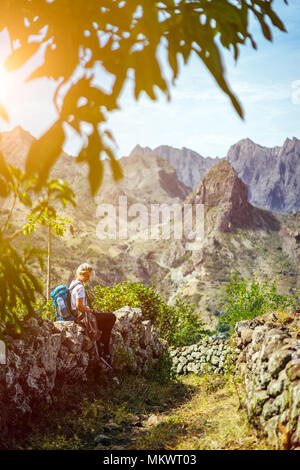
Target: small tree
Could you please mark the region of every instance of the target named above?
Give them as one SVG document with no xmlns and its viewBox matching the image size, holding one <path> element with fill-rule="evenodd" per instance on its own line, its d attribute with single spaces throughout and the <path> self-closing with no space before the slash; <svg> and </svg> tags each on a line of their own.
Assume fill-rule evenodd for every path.
<svg viewBox="0 0 300 470">
<path fill-rule="evenodd" d="M 46 197 L 38 203 L 36 207 L 32 210 L 31 214 L 26 216 L 28 222 L 23 227 L 23 233 L 26 235 L 36 231 L 37 225 L 46 226 L 47 228 L 47 291 L 46 295 L 48 300 L 50 297 L 51 269 L 52 243 L 52 233 L 56 236 L 64 236 L 66 229 L 66 223 L 71 223 L 72 219 L 63 218 L 57 214 L 56 210 L 51 204 L 55 201 L 60 201 L 65 208 L 69 201 L 72 205 L 76 206 L 75 199 L 74 201 L 75 195 L 73 191 L 66 182 L 62 180 L 53 179 L 46 184 Z M 72 231 L 71 226 L 70 229 Z"/>
<path fill-rule="evenodd" d="M 23 231 L 18 229 L 14 231 L 11 222 L 13 214 L 17 201 L 29 208 L 33 205 L 30 195 L 34 190 L 36 182 L 36 178 L 31 178 L 27 176 L 19 169 L 7 164 L 0 152 L 0 195 L 3 197 L 11 197 L 11 204 L 7 214 L 0 228 L 0 320 L 3 325 L 8 321 L 10 321 L 18 326 L 20 317 L 17 312 L 21 306 L 31 315 L 34 311 L 34 301 L 36 293 L 42 294 L 43 286 L 42 282 L 36 277 L 33 274 L 28 267 L 29 262 L 36 259 L 39 261 L 41 269 L 43 269 L 43 251 L 35 247 L 28 245 L 23 246 L 15 241 Z"/>
<path fill-rule="evenodd" d="M 37 259 L 43 271 L 43 258 L 46 251 L 35 247 L 29 244 L 24 245 L 20 238 L 27 231 L 33 231 L 34 220 L 46 221 L 47 213 L 54 231 L 59 235 L 63 233 L 65 227 L 61 225 L 70 220 L 60 218 L 50 203 L 57 199 L 65 207 L 68 201 L 75 205 L 74 198 L 74 193 L 67 183 L 61 180 L 53 180 L 45 182 L 41 190 L 37 192 L 37 178 L 26 175 L 23 171 L 7 164 L 0 152 L 0 197 L 11 197 L 11 204 L 7 214 L 3 216 L 3 221 L 0 228 L 0 319 L 4 324 L 8 321 L 19 324 L 19 312 L 21 308 L 30 314 L 34 313 L 36 293 L 43 294 L 43 283 L 31 271 L 28 266 L 30 261 Z M 30 210 L 28 217 L 30 228 L 26 225 L 21 228 L 15 228 L 12 223 L 12 217 L 18 201 Z M 35 207 L 33 207 L 33 194 L 41 195 Z M 48 243 L 48 253 L 51 245 L 51 239 Z M 50 256 L 48 262 L 48 273 L 50 268 Z"/>
</svg>

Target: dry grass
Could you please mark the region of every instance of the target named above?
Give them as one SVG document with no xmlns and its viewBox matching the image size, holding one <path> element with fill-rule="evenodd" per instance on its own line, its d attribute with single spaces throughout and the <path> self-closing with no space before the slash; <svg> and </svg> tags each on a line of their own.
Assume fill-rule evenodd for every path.
<svg viewBox="0 0 300 470">
<path fill-rule="evenodd" d="M 160 449 L 183 450 L 253 450 L 270 449 L 264 439 L 260 438 L 254 428 L 248 423 L 245 411 L 239 405 L 239 399 L 231 379 L 212 375 L 202 376 L 190 375 L 176 380 L 161 380 L 129 376 L 123 378 L 121 387 L 112 387 L 112 383 L 89 384 L 88 389 L 72 389 L 72 399 L 67 396 L 65 402 L 60 400 L 60 404 L 41 411 L 39 419 L 32 428 L 11 441 L 8 447 L 14 449 L 95 449 L 95 437 L 99 434 L 105 434 L 111 441 L 99 447 L 108 450 L 156 450 Z M 237 385 L 238 393 L 242 394 L 241 386 Z"/>
<path fill-rule="evenodd" d="M 263 438 L 259 437 L 255 429 L 249 424 L 244 410 L 240 410 L 239 401 L 235 388 L 231 380 L 217 378 L 213 376 L 197 377 L 199 376 L 190 375 L 182 379 L 183 384 L 194 389 L 194 393 L 190 400 L 162 416 L 157 415 L 158 424 L 149 428 L 130 448 L 139 449 L 205 450 L 215 450 L 219 449 L 232 450 L 262 450 L 271 448 Z M 242 393 L 241 388 L 238 393 Z"/>
</svg>

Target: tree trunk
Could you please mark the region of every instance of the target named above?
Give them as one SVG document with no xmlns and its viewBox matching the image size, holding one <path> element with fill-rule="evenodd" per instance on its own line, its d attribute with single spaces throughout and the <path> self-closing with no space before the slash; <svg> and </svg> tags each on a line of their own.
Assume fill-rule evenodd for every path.
<svg viewBox="0 0 300 470">
<path fill-rule="evenodd" d="M 48 231 L 48 260 L 47 279 L 47 300 L 49 300 L 50 296 L 50 285 L 51 267 L 51 227 L 49 224 Z"/>
</svg>

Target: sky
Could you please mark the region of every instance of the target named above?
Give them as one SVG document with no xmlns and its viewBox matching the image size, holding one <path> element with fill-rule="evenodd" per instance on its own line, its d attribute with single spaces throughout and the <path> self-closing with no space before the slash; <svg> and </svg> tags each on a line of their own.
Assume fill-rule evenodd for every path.
<svg viewBox="0 0 300 470">
<path fill-rule="evenodd" d="M 300 137 L 300 0 L 289 0 L 289 7 L 281 0 L 275 0 L 275 9 L 284 23 L 288 33 L 284 33 L 274 28 L 272 43 L 265 40 L 258 26 L 254 25 L 252 29 L 258 44 L 258 51 L 253 50 L 250 44 L 240 49 L 240 56 L 236 64 L 228 51 L 223 52 L 224 65 L 227 71 L 226 75 L 232 89 L 239 98 L 245 113 L 245 121 L 241 120 L 235 111 L 226 95 L 219 90 L 214 80 L 197 58 L 192 57 L 188 64 L 181 67 L 181 71 L 175 85 L 171 90 L 171 99 L 169 103 L 163 94 L 158 93 L 159 101 L 152 101 L 143 94 L 137 103 L 133 98 L 132 85 L 129 79 L 119 100 L 120 110 L 111 113 L 108 122 L 108 128 L 113 132 L 118 144 L 117 157 L 128 155 L 137 144 L 153 148 L 163 144 L 178 148 L 187 147 L 205 156 L 224 157 L 232 144 L 246 137 L 261 145 L 269 147 L 281 145 L 287 137 Z M 56 118 L 56 113 L 52 101 L 55 82 L 45 79 L 24 83 L 24 79 L 37 63 L 36 59 L 16 72 L 6 73 L 2 65 L 9 52 L 9 46 L 6 34 L 2 33 L 0 37 L 0 101 L 7 107 L 11 120 L 8 125 L 0 121 L 0 132 L 20 125 L 37 137 L 43 134 Z M 76 156 L 83 142 L 70 135 L 64 149 L 71 154 Z M 102 83 L 104 78 L 100 71 L 96 78 Z M 163 70 L 164 75 L 168 76 L 169 70 Z"/>
</svg>

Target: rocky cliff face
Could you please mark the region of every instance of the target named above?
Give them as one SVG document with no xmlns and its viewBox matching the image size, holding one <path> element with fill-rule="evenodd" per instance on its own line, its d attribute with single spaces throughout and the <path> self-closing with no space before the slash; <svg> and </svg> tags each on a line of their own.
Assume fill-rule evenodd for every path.
<svg viewBox="0 0 300 470">
<path fill-rule="evenodd" d="M 21 126 L 17 126 L 17 127 L 10 131 L 0 133 L 0 150 L 9 163 L 14 166 L 20 168 L 24 171 L 25 165 L 25 159 L 27 155 L 31 145 L 35 140 L 33 136 L 28 132 L 24 130 Z"/>
<path fill-rule="evenodd" d="M 249 139 L 243 139 L 231 147 L 227 155 L 228 160 L 236 170 L 239 176 L 249 188 L 249 200 L 253 205 L 276 211 L 288 211 L 300 209 L 300 141 L 294 137 L 293 139 L 286 139 L 282 147 L 267 148 L 256 144 Z"/>
<path fill-rule="evenodd" d="M 207 172 L 207 171 L 222 160 L 218 158 L 204 157 L 192 150 L 185 147 L 178 149 L 166 145 L 162 145 L 152 150 L 151 148 L 138 145 L 130 152 L 130 157 L 134 155 L 158 155 L 168 161 L 176 170 L 178 179 L 183 182 L 187 186 L 194 188 Z"/>
<path fill-rule="evenodd" d="M 240 141 L 230 147 L 226 158 L 235 169 L 239 177 L 248 187 L 249 202 L 255 206 L 274 211 L 287 212 L 300 209 L 300 140 L 295 138 L 286 140 L 283 145 L 272 148 L 268 148 L 257 144 L 247 138 Z M 212 167 L 219 164 L 222 159 L 217 158 L 203 157 L 198 153 L 186 148 L 178 149 L 163 145 L 153 149 L 137 145 L 132 151 L 130 155 L 157 154 L 170 162 L 176 170 L 178 178 L 193 189 Z"/>
<path fill-rule="evenodd" d="M 252 206 L 247 199 L 247 188 L 228 161 L 223 161 L 210 170 L 197 187 L 182 203 L 204 204 L 204 239 L 200 241 L 188 242 L 183 238 L 177 240 L 171 237 L 167 240 L 136 240 L 130 243 L 130 250 L 123 254 L 119 252 L 118 261 L 134 268 L 134 259 L 140 259 L 140 268 L 139 275 L 143 282 L 153 281 L 163 295 L 170 303 L 174 302 L 177 295 L 194 302 L 201 312 L 201 317 L 215 327 L 219 310 L 217 305 L 224 285 L 236 269 L 246 278 L 256 277 L 260 281 L 277 278 L 279 291 L 286 295 L 288 291 L 292 292 L 299 285 L 298 246 L 296 239 L 289 230 L 283 230 L 280 219 L 269 212 Z M 299 218 L 292 214 L 284 220 L 287 226 L 296 228 Z"/>
<path fill-rule="evenodd" d="M 206 217 L 206 233 L 215 232 L 229 232 L 236 231 L 237 228 L 262 228 L 263 226 L 275 229 L 278 222 L 268 214 L 252 206 L 248 201 L 248 188 L 242 181 L 235 170 L 228 161 L 225 160 L 214 166 L 198 184 L 195 190 L 186 198 L 185 203 L 192 204 L 204 204 Z"/>
<path fill-rule="evenodd" d="M 154 154 L 144 154 L 142 155 L 134 154 L 130 157 L 122 157 L 119 161 L 123 170 L 124 177 L 117 184 L 113 181 L 108 160 L 104 160 L 105 168 L 105 177 L 99 193 L 97 196 L 97 202 L 112 202 L 118 204 L 118 199 L 119 195 L 126 195 L 129 203 L 142 203 L 146 204 L 153 203 L 163 203 L 182 202 L 192 189 L 178 179 L 175 169 L 170 163 L 158 155 Z"/>
<path fill-rule="evenodd" d="M 112 179 L 108 160 L 104 160 L 105 172 L 106 176 L 98 196 L 101 201 L 115 201 L 120 194 L 127 194 L 130 201 L 135 202 L 168 202 L 172 199 L 183 200 L 191 190 L 196 188 L 200 181 L 210 169 L 222 162 L 224 159 L 204 157 L 188 148 L 177 149 L 166 145 L 162 145 L 154 149 L 137 145 L 132 151 L 128 157 L 121 157 L 120 162 L 124 171 L 124 179 L 112 188 Z M 226 159 L 236 171 L 238 176 L 248 186 L 248 199 L 251 204 L 258 207 L 275 211 L 286 212 L 300 209 L 300 140 L 294 137 L 285 141 L 283 145 L 272 148 L 263 147 L 248 139 L 243 139 L 229 148 Z M 9 162 L 16 166 L 23 168 L 26 155 L 34 138 L 19 126 L 13 130 L 1 133 L 0 149 Z M 89 189 L 85 177 L 87 173 L 86 165 L 73 165 L 73 157 L 63 154 L 51 173 L 52 178 L 62 176 L 73 184 L 81 197 L 88 197 Z"/>
</svg>

